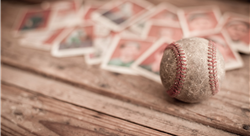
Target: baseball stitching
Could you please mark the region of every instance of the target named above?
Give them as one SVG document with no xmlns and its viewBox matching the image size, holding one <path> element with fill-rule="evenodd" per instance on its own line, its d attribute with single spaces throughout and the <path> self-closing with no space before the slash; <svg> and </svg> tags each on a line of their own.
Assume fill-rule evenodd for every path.
<svg viewBox="0 0 250 136">
<path fill-rule="evenodd" d="M 210 85 L 212 92 L 212 94 L 215 95 L 219 90 L 219 85 L 217 75 L 217 68 L 216 53 L 216 48 L 213 42 L 211 41 L 209 41 L 208 48 L 208 62 L 209 78 Z"/>
<path fill-rule="evenodd" d="M 183 86 L 183 82 L 185 81 L 186 73 L 186 68 L 187 70 L 186 66 L 187 66 L 186 62 L 186 58 L 185 53 L 181 46 L 179 44 L 175 43 L 171 43 L 171 44 L 167 46 L 165 50 L 167 49 L 171 49 L 174 52 L 175 56 L 177 63 L 176 61 L 177 66 L 176 71 L 176 75 L 174 85 L 172 85 L 172 87 L 168 90 L 167 91 L 168 94 L 172 97 L 174 97 L 178 95 Z"/>
</svg>

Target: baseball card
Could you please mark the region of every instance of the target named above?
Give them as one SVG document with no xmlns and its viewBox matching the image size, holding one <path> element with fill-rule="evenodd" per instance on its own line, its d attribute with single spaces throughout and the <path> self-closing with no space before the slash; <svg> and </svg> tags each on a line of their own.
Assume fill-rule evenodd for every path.
<svg viewBox="0 0 250 136">
<path fill-rule="evenodd" d="M 216 45 L 217 48 L 221 53 L 224 59 L 225 63 L 225 70 L 230 70 L 242 67 L 243 66 L 243 62 L 239 54 L 234 50 L 232 48 L 229 43 L 229 37 L 227 37 L 224 33 L 220 32 L 215 32 L 213 33 L 201 36 L 200 37 L 213 41 Z"/>
<path fill-rule="evenodd" d="M 94 43 L 94 52 L 86 54 L 85 56 L 85 60 L 87 64 L 94 65 L 92 64 L 97 64 L 101 63 L 109 46 L 110 46 L 113 36 L 111 31 L 107 28 L 100 24 L 95 24 L 94 27 L 94 36 L 95 34 Z"/>
<path fill-rule="evenodd" d="M 249 42 L 250 36 L 249 38 L 250 33 L 249 28 L 250 25 L 248 16 L 241 15 L 233 13 L 226 13 L 223 15 L 223 19 L 221 22 L 221 26 L 225 34 L 229 37 L 229 41 L 230 43 L 233 47 L 234 48 L 243 53 L 245 53 L 250 54 L 250 46 Z"/>
<path fill-rule="evenodd" d="M 47 8 L 51 9 L 53 11 L 52 13 L 52 17 L 50 27 L 50 29 L 52 29 L 69 26 L 73 26 L 79 24 L 80 24 L 79 18 L 78 16 L 78 12 L 82 2 L 81 0 L 70 0 L 72 1 L 67 1 L 49 2 L 43 2 L 45 3 L 44 5 L 48 4 L 47 5 Z"/>
<path fill-rule="evenodd" d="M 79 17 L 81 22 L 86 23 L 93 23 L 92 16 L 93 12 L 97 11 L 101 12 L 100 6 L 101 8 L 105 3 L 106 5 L 106 1 L 86 1 L 85 5 L 80 8 L 79 13 Z"/>
<path fill-rule="evenodd" d="M 108 36 L 106 37 L 99 37 L 95 38 L 95 46 L 94 51 L 95 52 L 91 53 L 85 55 L 85 59 L 86 63 L 92 65 L 101 63 L 107 51 L 107 50 L 109 47 L 112 40 L 112 36 Z"/>
<path fill-rule="evenodd" d="M 77 12 L 73 7 L 72 9 L 62 10 L 56 10 L 51 13 L 53 13 L 52 16 L 50 27 L 51 29 L 63 27 L 67 27 L 74 26 L 78 24 L 80 24 Z"/>
<path fill-rule="evenodd" d="M 161 83 L 161 80 L 159 75 L 160 73 L 160 65 L 161 61 L 164 51 L 167 46 L 167 45 L 171 43 L 172 42 L 167 39 L 163 38 L 161 38 L 153 45 L 143 54 L 135 61 L 131 67 L 134 70 L 139 74 L 150 79 L 159 83 Z"/>
<path fill-rule="evenodd" d="M 102 63 L 101 68 L 111 71 L 126 74 L 136 74 L 130 67 L 138 57 L 148 49 L 153 43 L 153 41 L 149 39 L 145 40 L 140 39 L 136 38 L 127 38 L 116 36 L 113 40 L 111 45 Z"/>
<path fill-rule="evenodd" d="M 96 36 L 94 40 L 95 44 L 95 48 L 93 53 L 90 53 L 85 55 L 85 59 L 86 63 L 92 65 L 101 63 L 106 54 L 106 53 L 108 50 L 113 38 L 116 36 L 124 37 L 129 38 L 136 38 L 139 36 L 128 30 L 124 30 L 120 32 L 116 32 L 112 31 L 106 27 L 100 24 L 95 24 L 94 31 L 94 32 Z"/>
<path fill-rule="evenodd" d="M 25 9 L 27 10 L 23 10 L 20 12 L 20 16 L 16 19 L 15 29 L 14 27 L 14 35 L 17 36 L 18 36 L 18 34 L 26 32 L 30 32 L 36 30 L 46 30 L 49 26 L 51 19 L 51 15 L 52 11 L 50 10 L 41 10 L 29 9 Z"/>
<path fill-rule="evenodd" d="M 155 22 L 153 21 L 160 22 L 166 24 L 168 24 L 176 27 L 180 27 L 179 19 L 177 14 L 179 9 L 176 7 L 170 4 L 166 3 L 162 3 L 158 5 L 150 10 L 150 11 L 143 15 L 142 19 L 137 23 L 131 26 L 131 30 L 135 31 L 137 33 L 141 34 L 145 27 L 147 22 L 148 21 Z"/>
<path fill-rule="evenodd" d="M 140 0 L 135 0 L 137 1 L 129 0 L 124 0 L 120 1 L 113 1 L 101 7 L 101 9 L 106 9 L 101 11 L 95 12 L 93 14 L 93 19 L 103 24 L 108 27 L 114 31 L 120 31 L 131 25 L 140 19 L 140 16 L 147 12 L 152 6 L 153 5 L 147 2 L 148 1 Z"/>
<path fill-rule="evenodd" d="M 58 1 L 45 1 L 41 3 L 41 7 L 44 9 L 59 10 L 72 10 L 72 9 L 76 11 L 78 11 L 78 10 L 80 7 L 82 3 L 82 0 L 62 0 Z"/>
<path fill-rule="evenodd" d="M 213 32 L 219 29 L 219 20 L 221 16 L 219 8 L 215 6 L 205 6 L 203 7 L 196 7 L 184 8 L 183 10 L 179 10 L 178 14 L 179 16 L 180 22 L 184 32 L 184 36 L 187 37 L 194 36 L 207 33 Z"/>
<path fill-rule="evenodd" d="M 92 13 L 97 10 L 98 10 L 100 6 L 96 6 L 98 5 L 94 6 L 88 5 L 89 6 L 84 6 L 80 9 L 79 14 L 80 18 L 82 21 L 82 22 L 86 23 L 87 22 L 88 23 L 93 21 L 92 18 Z"/>
<path fill-rule="evenodd" d="M 65 31 L 66 31 L 66 28 L 59 28 L 61 29 L 51 30 L 41 31 L 35 32 L 31 32 L 24 35 L 23 35 L 22 39 L 19 40 L 20 45 L 23 46 L 37 49 L 46 50 L 50 50 L 52 46 L 58 37 Z"/>
<path fill-rule="evenodd" d="M 122 37 L 128 37 L 137 38 L 141 36 L 139 35 L 136 33 L 135 33 L 129 29 L 127 28 L 122 31 L 118 32 L 112 31 L 112 34 L 113 36 L 118 35 Z"/>
<path fill-rule="evenodd" d="M 164 38 L 169 39 L 172 41 L 176 41 L 182 39 L 183 37 L 183 32 L 181 27 L 180 26 L 176 26 L 168 25 L 165 23 L 160 22 L 160 23 L 153 22 L 149 22 L 148 24 L 147 22 L 146 28 L 144 30 L 142 37 L 145 38 L 149 37 L 152 38 L 156 38 L 156 39 L 164 37 Z"/>
<path fill-rule="evenodd" d="M 93 24 L 94 26 L 94 35 L 100 37 L 106 37 L 110 35 L 111 34 L 111 30 L 103 25 L 98 23 L 90 23 L 88 24 Z"/>
<path fill-rule="evenodd" d="M 65 57 L 79 55 L 83 55 L 85 54 L 94 52 L 94 26 L 92 25 L 86 25 L 84 26 L 78 26 L 71 28 L 71 29 L 60 36 L 59 40 L 54 44 L 51 52 L 53 56 L 60 57 Z"/>
</svg>

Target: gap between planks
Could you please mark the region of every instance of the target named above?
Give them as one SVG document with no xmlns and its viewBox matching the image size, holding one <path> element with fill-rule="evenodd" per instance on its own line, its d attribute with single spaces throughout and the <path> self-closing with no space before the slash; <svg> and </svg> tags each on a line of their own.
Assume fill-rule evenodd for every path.
<svg viewBox="0 0 250 136">
<path fill-rule="evenodd" d="M 10 65 L 34 72 L 52 77 L 68 83 L 83 87 L 94 92 L 118 99 L 126 101 L 162 112 L 193 121 L 231 132 L 246 135 L 249 130 L 245 130 L 243 126 L 249 126 L 249 122 L 246 122 L 250 115 L 248 102 L 250 97 L 238 93 L 240 97 L 236 97 L 231 91 L 222 91 L 212 99 L 203 102 L 199 104 L 185 104 L 167 97 L 166 96 L 162 87 L 146 79 L 141 80 L 135 79 L 140 77 L 133 77 L 125 75 L 113 75 L 108 72 L 97 69 L 92 69 L 82 66 L 78 66 L 78 62 L 80 62 L 80 57 L 61 59 L 51 57 L 46 55 L 47 53 L 17 47 L 7 47 L 11 52 L 3 51 L 2 63 Z M 148 88 L 143 88 L 139 89 L 140 84 L 142 87 L 146 84 Z M 57 69 L 58 65 L 65 69 Z M 244 103 L 236 100 L 240 98 Z M 109 84 L 115 81 L 118 84 Z M 38 61 L 42 56 L 44 60 Z M 230 99 L 223 97 L 228 95 Z M 15 54 L 12 49 L 17 50 Z M 132 84 L 131 81 L 137 81 Z M 153 90 L 159 90 L 157 93 Z M 236 98 L 235 102 L 231 100 Z M 15 59 L 12 58 L 16 55 Z M 245 89 L 240 91 L 245 91 Z M 91 73 L 84 72 L 86 71 Z"/>
<path fill-rule="evenodd" d="M 19 126 L 18 131 L 23 130 L 27 133 L 33 135 L 56 135 L 53 133 L 63 136 L 79 136 L 79 134 L 90 135 L 109 135 L 113 136 L 132 135 L 144 136 L 149 135 L 156 135 L 160 136 L 163 135 L 170 136 L 169 134 L 141 126 L 127 121 L 112 117 L 102 113 L 94 111 L 89 110 L 78 106 L 66 103 L 31 91 L 23 90 L 17 87 L 9 85 L 4 83 L 2 86 L 2 106 L 3 108 L 2 113 L 2 117 L 4 126 L 8 125 L 8 129 Z"/>
<path fill-rule="evenodd" d="M 80 88 L 76 87 L 50 79 L 43 77 L 27 72 L 3 65 L 2 68 L 3 77 L 2 79 L 4 83 L 12 84 L 16 86 L 30 90 L 29 92 L 33 92 L 73 104 L 84 107 L 104 113 L 108 115 L 112 116 L 151 128 L 157 130 L 177 135 L 203 135 L 208 136 L 212 135 L 215 136 L 230 135 L 234 135 L 227 132 L 209 127 L 193 122 L 188 121 L 178 118 L 159 112 L 135 105 L 114 99 L 104 96 L 90 92 Z M 119 123 L 116 124 L 119 125 Z"/>
</svg>

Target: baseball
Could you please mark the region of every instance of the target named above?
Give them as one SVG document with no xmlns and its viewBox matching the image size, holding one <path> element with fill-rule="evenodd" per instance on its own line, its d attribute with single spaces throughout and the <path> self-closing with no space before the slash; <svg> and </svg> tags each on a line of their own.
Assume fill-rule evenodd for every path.
<svg viewBox="0 0 250 136">
<path fill-rule="evenodd" d="M 160 69 L 160 75 L 162 83 L 166 89 L 168 95 L 182 101 L 190 103 L 194 103 L 199 102 L 208 98 L 219 92 L 220 86 L 225 74 L 224 65 L 224 60 L 220 52 L 216 48 L 214 42 L 201 38 L 186 38 L 170 44 L 165 48 L 164 54 L 162 58 Z"/>
</svg>

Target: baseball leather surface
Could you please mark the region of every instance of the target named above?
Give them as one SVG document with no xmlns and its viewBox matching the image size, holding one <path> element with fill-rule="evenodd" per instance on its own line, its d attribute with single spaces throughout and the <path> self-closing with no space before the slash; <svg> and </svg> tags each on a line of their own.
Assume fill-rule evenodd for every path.
<svg viewBox="0 0 250 136">
<path fill-rule="evenodd" d="M 168 95 L 182 101 L 192 103 L 199 102 L 208 98 L 214 95 L 219 91 L 221 83 L 223 79 L 225 74 L 224 65 L 224 60 L 220 52 L 216 48 L 214 43 L 205 39 L 201 38 L 185 38 L 187 39 L 182 39 L 167 46 L 162 59 L 160 69 L 160 74 L 162 82 L 167 91 Z"/>
</svg>

